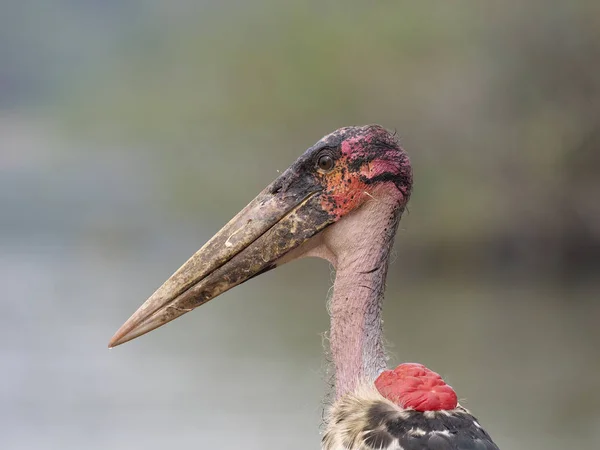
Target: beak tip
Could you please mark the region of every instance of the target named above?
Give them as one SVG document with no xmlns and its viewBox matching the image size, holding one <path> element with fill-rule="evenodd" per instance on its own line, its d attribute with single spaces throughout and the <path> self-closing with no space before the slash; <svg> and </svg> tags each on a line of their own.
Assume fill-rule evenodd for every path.
<svg viewBox="0 0 600 450">
<path fill-rule="evenodd" d="M 119 337 L 115 334 L 111 339 L 108 344 L 108 349 L 111 349 L 121 344 Z"/>
<path fill-rule="evenodd" d="M 145 334 L 163 324 L 164 322 L 140 319 L 139 311 L 131 317 L 118 329 L 109 342 L 108 347 L 109 349 L 121 345 Z"/>
<path fill-rule="evenodd" d="M 121 344 L 121 343 L 117 335 L 116 335 L 112 337 L 108 344 L 108 348 L 111 349 Z"/>
<path fill-rule="evenodd" d="M 109 342 L 108 348 L 111 349 L 124 343 L 134 338 L 129 336 L 132 330 L 128 323 L 125 323 L 114 335 Z"/>
</svg>

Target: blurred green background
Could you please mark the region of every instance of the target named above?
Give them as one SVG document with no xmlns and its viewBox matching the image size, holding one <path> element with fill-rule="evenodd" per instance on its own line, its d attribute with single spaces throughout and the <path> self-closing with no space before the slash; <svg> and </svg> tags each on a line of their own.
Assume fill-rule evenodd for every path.
<svg viewBox="0 0 600 450">
<path fill-rule="evenodd" d="M 0 5 L 0 283 L 3 289 L 0 323 L 0 448 L 5 449 L 157 449 L 172 448 L 317 449 L 323 405 L 329 388 L 320 335 L 329 327 L 325 304 L 332 277 L 326 262 L 300 261 L 259 277 L 167 327 L 115 350 L 105 350 L 112 333 L 166 278 L 263 187 L 317 139 L 341 126 L 376 122 L 397 131 L 414 164 L 415 187 L 409 210 L 401 224 L 389 277 L 384 316 L 392 365 L 404 361 L 420 361 L 445 376 L 503 449 L 599 448 L 600 218 L 600 3 L 594 1 L 547 2 L 542 0 L 490 2 L 326 1 L 56 0 L 11 0 Z"/>
</svg>

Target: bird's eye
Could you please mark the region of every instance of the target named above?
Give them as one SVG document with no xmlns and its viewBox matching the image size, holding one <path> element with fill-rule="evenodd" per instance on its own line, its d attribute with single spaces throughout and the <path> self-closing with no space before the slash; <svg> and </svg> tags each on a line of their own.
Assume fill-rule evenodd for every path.
<svg viewBox="0 0 600 450">
<path fill-rule="evenodd" d="M 331 170 L 334 166 L 334 162 L 333 158 L 329 155 L 322 155 L 318 160 L 317 165 L 319 169 L 326 172 Z"/>
</svg>

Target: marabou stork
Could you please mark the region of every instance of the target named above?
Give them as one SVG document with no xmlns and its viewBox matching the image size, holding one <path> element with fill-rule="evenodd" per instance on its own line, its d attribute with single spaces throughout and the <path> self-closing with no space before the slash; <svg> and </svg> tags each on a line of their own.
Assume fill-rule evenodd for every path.
<svg viewBox="0 0 600 450">
<path fill-rule="evenodd" d="M 114 347 L 155 329 L 203 304 L 231 288 L 273 268 L 300 257 L 313 256 L 327 259 L 337 271 L 329 309 L 331 316 L 330 349 L 335 371 L 335 401 L 329 412 L 322 444 L 325 450 L 393 449 L 414 450 L 497 450 L 489 436 L 466 410 L 457 404 L 455 393 L 438 375 L 421 365 L 405 364 L 386 372 L 386 359 L 382 337 L 381 310 L 389 257 L 399 221 L 411 194 L 412 171 L 409 159 L 392 133 L 377 125 L 341 128 L 319 140 L 228 223 L 159 288 L 114 335 L 108 346 Z"/>
</svg>

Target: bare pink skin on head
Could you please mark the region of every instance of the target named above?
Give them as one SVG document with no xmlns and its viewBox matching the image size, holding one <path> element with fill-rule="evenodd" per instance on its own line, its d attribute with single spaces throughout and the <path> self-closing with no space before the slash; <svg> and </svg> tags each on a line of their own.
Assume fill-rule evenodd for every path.
<svg viewBox="0 0 600 450">
<path fill-rule="evenodd" d="M 347 134 L 339 145 L 340 155 L 334 170 L 326 175 L 323 181 L 326 188 L 322 203 L 323 209 L 340 218 L 359 207 L 377 192 L 386 191 L 386 197 L 395 200 L 399 206 L 406 204 L 410 196 L 412 184 L 412 170 L 407 155 L 399 146 L 394 136 L 382 127 L 375 125 L 370 126 L 342 128 L 323 139 L 329 139 L 333 136 Z"/>
<path fill-rule="evenodd" d="M 382 136 L 378 129 L 374 133 L 363 136 L 354 137 L 344 141 L 341 145 L 342 154 L 350 158 L 351 161 L 360 161 L 361 157 L 364 161 L 364 165 L 361 168 L 361 173 L 366 177 L 371 178 L 386 173 L 400 172 L 402 162 L 398 157 L 398 153 L 397 149 L 390 149 L 380 152 L 376 159 L 369 160 L 370 152 L 365 152 L 365 147 L 371 144 L 377 137 Z"/>
<path fill-rule="evenodd" d="M 413 363 L 406 363 L 400 365 L 393 370 L 384 371 L 375 381 L 375 385 L 381 395 L 405 409 L 411 409 L 423 412 L 428 411 L 451 410 L 456 408 L 458 402 L 456 393 L 450 386 L 446 384 L 440 375 L 421 364 Z"/>
</svg>

